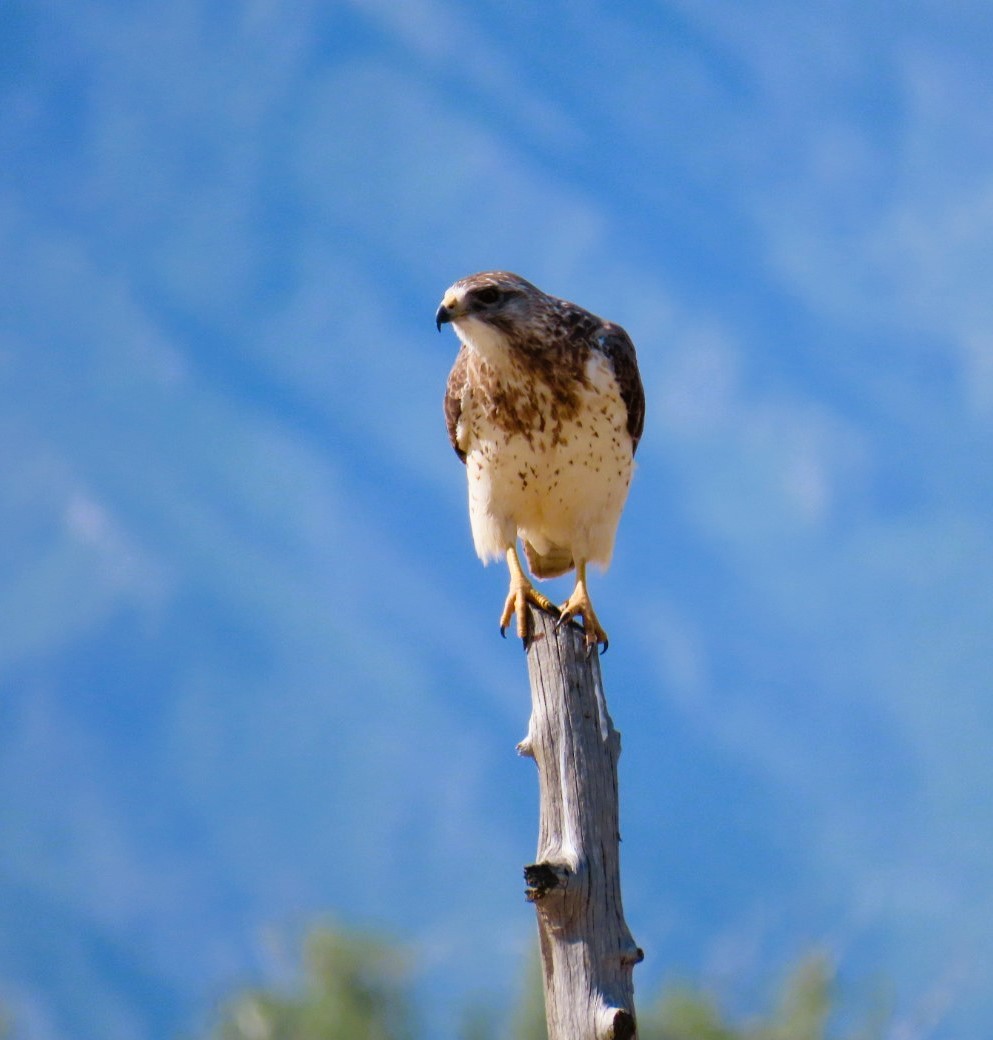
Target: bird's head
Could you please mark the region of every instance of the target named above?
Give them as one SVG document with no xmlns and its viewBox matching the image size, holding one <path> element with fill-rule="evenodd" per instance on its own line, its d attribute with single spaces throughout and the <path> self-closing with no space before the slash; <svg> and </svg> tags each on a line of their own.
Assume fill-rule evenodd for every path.
<svg viewBox="0 0 993 1040">
<path fill-rule="evenodd" d="M 527 331 L 547 308 L 551 301 L 541 290 L 516 274 L 500 271 L 474 274 L 455 282 L 446 292 L 436 314 L 436 324 L 439 330 L 444 323 L 451 323 L 462 341 L 492 361 L 497 360 L 495 353 L 503 351 L 508 339 L 527 339 Z"/>
</svg>

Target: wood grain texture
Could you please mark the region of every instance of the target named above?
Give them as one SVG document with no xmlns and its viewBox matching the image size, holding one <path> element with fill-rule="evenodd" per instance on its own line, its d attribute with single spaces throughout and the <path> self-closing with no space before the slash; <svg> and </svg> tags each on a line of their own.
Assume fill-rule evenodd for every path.
<svg viewBox="0 0 993 1040">
<path fill-rule="evenodd" d="M 536 862 L 525 868 L 526 895 L 536 906 L 541 950 L 549 1040 L 628 1040 L 636 1036 L 632 973 L 642 956 L 624 920 L 620 888 L 617 765 L 621 741 L 607 710 L 598 655 L 588 656 L 580 627 L 570 624 L 556 630 L 554 617 L 532 608 L 533 639 L 527 657 L 533 708 L 527 738 L 517 747 L 520 753 L 534 759 L 538 767 L 540 794 L 539 838 Z"/>
</svg>

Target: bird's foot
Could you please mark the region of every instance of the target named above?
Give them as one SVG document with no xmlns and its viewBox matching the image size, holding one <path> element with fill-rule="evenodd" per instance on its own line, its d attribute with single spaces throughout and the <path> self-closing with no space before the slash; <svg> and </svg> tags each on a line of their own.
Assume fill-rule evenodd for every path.
<svg viewBox="0 0 993 1040">
<path fill-rule="evenodd" d="M 500 635 L 506 637 L 506 631 L 512 617 L 516 614 L 517 632 L 523 643 L 526 652 L 529 648 L 533 635 L 531 621 L 528 607 L 529 603 L 557 617 L 559 613 L 558 607 L 550 600 L 536 589 L 524 575 L 520 574 L 519 578 L 512 575 L 510 588 L 500 620 Z"/>
<path fill-rule="evenodd" d="M 599 647 L 602 646 L 602 653 L 606 653 L 609 646 L 609 639 L 594 611 L 584 583 L 579 582 L 568 599 L 559 610 L 559 619 L 556 628 L 578 617 L 582 618 L 587 658 Z"/>
</svg>

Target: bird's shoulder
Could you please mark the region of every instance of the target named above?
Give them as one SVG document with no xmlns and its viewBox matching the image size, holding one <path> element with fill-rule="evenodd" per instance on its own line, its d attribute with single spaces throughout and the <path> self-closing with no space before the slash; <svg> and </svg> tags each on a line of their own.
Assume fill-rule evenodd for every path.
<svg viewBox="0 0 993 1040">
<path fill-rule="evenodd" d="M 633 442 L 633 450 L 637 449 L 644 427 L 645 409 L 645 397 L 635 348 L 632 340 L 624 328 L 612 322 L 602 320 L 591 336 L 592 346 L 609 361 L 628 415 L 627 428 Z"/>
<path fill-rule="evenodd" d="M 444 401 L 444 411 L 449 438 L 453 448 L 461 461 L 465 463 L 467 454 L 459 439 L 459 423 L 463 406 L 463 400 L 469 380 L 469 350 L 463 343 L 460 348 L 448 377 Z"/>
</svg>

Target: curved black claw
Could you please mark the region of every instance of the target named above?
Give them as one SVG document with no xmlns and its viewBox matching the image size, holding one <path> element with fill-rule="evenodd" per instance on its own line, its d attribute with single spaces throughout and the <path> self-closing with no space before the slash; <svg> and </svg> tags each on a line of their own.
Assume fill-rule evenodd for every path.
<svg viewBox="0 0 993 1040">
<path fill-rule="evenodd" d="M 522 637 L 522 641 L 524 652 L 527 653 L 530 647 L 532 640 L 530 633 Z M 502 638 L 506 639 L 507 625 L 501 625 L 499 629 Z"/>
<path fill-rule="evenodd" d="M 575 624 L 580 631 L 584 631 L 583 627 L 579 622 L 574 614 L 568 613 L 560 613 L 560 614 L 554 625 L 554 629 L 558 631 L 565 625 L 569 624 L 570 622 Z"/>
<path fill-rule="evenodd" d="M 601 656 L 606 653 L 609 647 L 609 641 L 605 635 L 602 640 L 590 641 L 586 642 L 586 658 L 589 659 L 592 655 L 596 648 Z M 556 621 L 554 627 L 557 631 L 565 624 L 571 621 L 575 621 L 577 615 L 570 612 L 560 612 L 559 618 Z M 585 636 L 585 620 L 581 628 Z"/>
<path fill-rule="evenodd" d="M 596 648 L 602 657 L 607 651 L 609 647 L 609 640 L 605 638 L 602 643 L 596 642 L 587 643 L 586 656 L 588 660 L 592 655 Z M 599 648 L 602 644 L 602 649 Z"/>
</svg>

